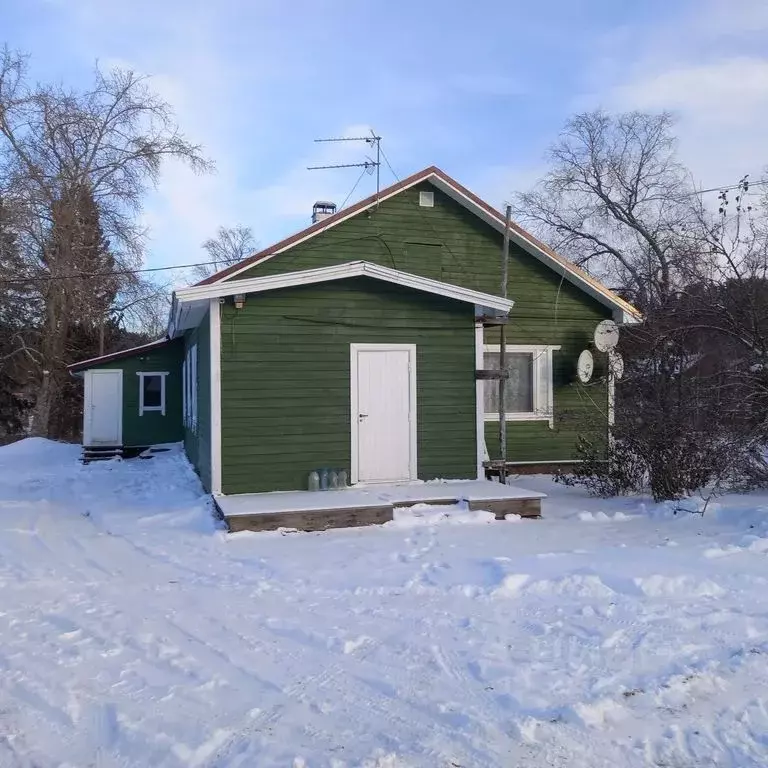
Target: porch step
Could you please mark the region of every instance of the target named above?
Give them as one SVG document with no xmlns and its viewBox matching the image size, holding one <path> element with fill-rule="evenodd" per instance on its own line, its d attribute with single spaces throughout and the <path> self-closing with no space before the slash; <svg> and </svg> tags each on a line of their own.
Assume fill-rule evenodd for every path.
<svg viewBox="0 0 768 768">
<path fill-rule="evenodd" d="M 510 514 L 533 518 L 540 517 L 542 493 L 483 480 L 439 483 L 392 484 L 323 491 L 294 491 L 214 496 L 214 502 L 219 516 L 224 519 L 230 532 L 247 530 L 260 531 L 290 528 L 311 531 L 385 523 L 393 519 L 395 510 L 420 504 L 437 505 L 453 505 L 462 500 L 472 510 L 488 510 L 500 521 Z"/>
<path fill-rule="evenodd" d="M 85 464 L 95 461 L 109 460 L 116 457 L 122 458 L 123 454 L 123 450 L 122 446 L 83 446 L 81 461 Z"/>
</svg>

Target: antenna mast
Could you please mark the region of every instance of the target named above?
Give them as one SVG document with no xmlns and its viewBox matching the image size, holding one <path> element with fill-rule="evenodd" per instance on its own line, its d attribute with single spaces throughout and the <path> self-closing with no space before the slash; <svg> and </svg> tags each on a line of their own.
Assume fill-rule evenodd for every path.
<svg viewBox="0 0 768 768">
<path fill-rule="evenodd" d="M 376 176 L 376 199 L 378 204 L 380 189 L 380 176 L 381 154 L 380 148 L 381 136 L 377 135 L 371 128 L 371 136 L 324 138 L 313 139 L 315 143 L 331 143 L 352 141 L 359 142 L 364 142 L 375 148 L 375 159 L 368 157 L 362 162 L 317 166 L 309 166 L 306 170 L 315 170 L 336 169 L 357 167 L 362 168 L 371 173 L 375 168 Z"/>
</svg>

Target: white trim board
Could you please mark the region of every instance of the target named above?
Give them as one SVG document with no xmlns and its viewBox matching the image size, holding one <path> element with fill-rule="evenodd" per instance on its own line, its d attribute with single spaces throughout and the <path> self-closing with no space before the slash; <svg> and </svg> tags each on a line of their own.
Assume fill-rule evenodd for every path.
<svg viewBox="0 0 768 768">
<path fill-rule="evenodd" d="M 221 318 L 221 306 L 218 298 L 211 298 L 209 309 L 210 355 L 210 411 L 211 493 L 219 496 L 222 492 L 221 423 L 221 334 L 220 330 Z"/>
<path fill-rule="evenodd" d="M 510 237 L 513 242 L 604 305 L 613 311 L 614 320 L 620 323 L 635 323 L 641 321 L 641 317 L 635 308 L 601 283 L 584 272 L 566 259 L 548 251 L 546 247 L 516 225 L 510 232 Z M 506 225 L 504 214 L 478 198 L 438 168 L 430 167 L 387 189 L 382 190 L 377 200 L 379 204 L 426 180 L 501 233 Z M 298 234 L 285 240 L 283 244 L 277 243 L 272 252 L 266 253 L 256 261 L 248 259 L 241 267 L 222 276 L 213 285 L 232 280 L 241 273 L 297 246 L 371 208 L 373 201 L 370 206 L 359 203 L 333 216 L 321 227 L 308 227 L 305 235 Z"/>
<path fill-rule="evenodd" d="M 476 446 L 477 468 L 477 480 L 485 480 L 485 472 L 484 463 L 489 457 L 485 441 L 484 380 L 476 379 Z M 484 368 L 484 328 L 482 323 L 475 323 L 475 369 L 480 370 Z"/>
<path fill-rule="evenodd" d="M 409 467 L 410 481 L 415 481 L 418 476 L 418 418 L 417 385 L 416 344 L 358 343 L 350 343 L 350 443 L 351 451 L 350 482 L 356 485 L 359 481 L 359 441 L 358 424 L 359 403 L 358 380 L 358 353 L 362 351 L 407 351 L 409 356 Z"/>
<path fill-rule="evenodd" d="M 162 416 L 166 416 L 166 378 L 170 372 L 146 371 L 141 371 L 136 373 L 139 378 L 139 416 L 143 416 L 145 413 L 160 412 Z M 160 406 L 145 406 L 144 401 L 144 378 L 150 376 L 159 376 L 161 380 L 160 402 Z"/>
<path fill-rule="evenodd" d="M 263 277 L 250 278 L 181 289 L 175 292 L 176 309 L 171 331 L 175 333 L 182 329 L 182 305 L 230 296 L 268 291 L 284 288 L 358 277 L 367 277 L 472 304 L 487 309 L 508 313 L 514 305 L 513 301 L 497 296 L 419 276 L 364 261 L 355 261 L 342 264 Z"/>
<path fill-rule="evenodd" d="M 554 428 L 554 375 L 552 352 L 561 350 L 561 345 L 529 344 L 505 344 L 507 353 L 527 353 L 533 355 L 532 381 L 534 410 L 530 412 L 517 412 L 507 413 L 505 421 L 509 422 L 520 421 L 547 421 L 552 429 Z M 486 413 L 483 405 L 483 422 L 499 422 L 498 412 Z M 500 344 L 483 344 L 483 352 L 500 353 Z M 485 367 L 483 358 L 481 367 Z M 547 377 L 544 382 L 541 377 Z"/>
</svg>

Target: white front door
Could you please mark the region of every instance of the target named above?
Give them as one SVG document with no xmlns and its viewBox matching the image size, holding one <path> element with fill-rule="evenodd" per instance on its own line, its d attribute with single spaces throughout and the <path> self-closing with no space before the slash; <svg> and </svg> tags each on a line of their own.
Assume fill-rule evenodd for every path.
<svg viewBox="0 0 768 768">
<path fill-rule="evenodd" d="M 351 344 L 351 378 L 352 482 L 382 483 L 415 480 L 417 472 L 416 441 L 416 346 L 404 344 Z"/>
<path fill-rule="evenodd" d="M 94 370 L 85 372 L 85 383 L 84 445 L 122 445 L 122 370 Z"/>
</svg>

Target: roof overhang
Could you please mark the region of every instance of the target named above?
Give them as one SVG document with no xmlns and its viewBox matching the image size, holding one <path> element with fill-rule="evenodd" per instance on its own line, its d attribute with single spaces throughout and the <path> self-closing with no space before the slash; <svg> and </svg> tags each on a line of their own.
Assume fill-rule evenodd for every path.
<svg viewBox="0 0 768 768">
<path fill-rule="evenodd" d="M 233 266 L 227 268 L 203 281 L 195 287 L 206 285 L 210 286 L 234 279 L 241 273 L 330 229 L 360 213 L 420 183 L 429 182 L 502 234 L 505 228 L 505 217 L 501 212 L 477 196 L 437 167 L 431 166 L 381 191 L 380 195 L 367 198 L 302 231 L 291 236 Z M 593 298 L 611 310 L 615 321 L 621 324 L 641 322 L 642 316 L 638 310 L 585 271 L 557 253 L 513 221 L 510 228 L 510 240 L 544 263 L 562 277 L 578 287 Z"/>
<path fill-rule="evenodd" d="M 155 349 L 169 343 L 170 337 L 163 337 L 163 338 L 149 343 L 117 352 L 108 354 L 78 362 L 67 366 L 67 371 L 74 376 L 80 376 L 85 370 L 112 362 L 135 356 Z"/>
<path fill-rule="evenodd" d="M 194 286 L 177 290 L 174 294 L 169 330 L 171 337 L 199 324 L 212 299 L 219 299 L 240 294 L 249 294 L 351 278 L 366 277 L 471 304 L 483 312 L 507 314 L 513 306 L 513 301 L 497 296 L 393 269 L 365 261 L 356 261 L 308 270 Z"/>
</svg>

